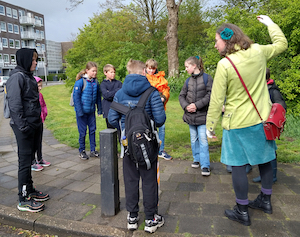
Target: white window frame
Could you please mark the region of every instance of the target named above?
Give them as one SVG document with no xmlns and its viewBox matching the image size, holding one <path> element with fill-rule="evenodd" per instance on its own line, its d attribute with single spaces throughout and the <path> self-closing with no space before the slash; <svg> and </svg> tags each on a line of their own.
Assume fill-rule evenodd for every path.
<svg viewBox="0 0 300 237">
<path fill-rule="evenodd" d="M 6 14 L 8 17 L 12 17 L 12 9 L 10 7 L 6 7 Z"/>
<path fill-rule="evenodd" d="M 40 19 L 42 26 L 43 24 L 43 18 L 41 17 L 39 17 L 39 21 Z"/>
<path fill-rule="evenodd" d="M 1 21 L 1 31 L 6 32 L 7 32 L 7 28 L 6 23 L 7 22 Z M 5 26 L 5 29 L 2 29 L 2 25 Z"/>
<path fill-rule="evenodd" d="M 2 5 L 0 5 L 0 15 L 5 15 L 5 7 Z M 2 8 L 3 11 L 1 11 Z"/>
<path fill-rule="evenodd" d="M 22 48 L 25 47 L 25 41 L 23 39 L 21 42 L 21 46 Z"/>
<path fill-rule="evenodd" d="M 7 23 L 7 30 L 9 33 L 13 33 L 14 32 L 13 25 L 12 23 Z M 10 31 L 10 27 L 11 25 L 11 29 Z"/>
<path fill-rule="evenodd" d="M 9 39 L 9 47 L 11 48 L 15 48 L 15 43 L 14 39 Z M 12 43 L 12 44 L 11 45 L 11 43 Z"/>
<path fill-rule="evenodd" d="M 9 63 L 9 55 L 7 54 L 3 54 L 3 59 L 4 63 Z M 5 59 L 7 56 L 7 62 Z"/>
<path fill-rule="evenodd" d="M 10 54 L 10 61 L 12 64 L 16 64 L 16 55 L 14 54 Z"/>
<path fill-rule="evenodd" d="M 14 32 L 15 34 L 19 34 L 19 26 L 18 25 L 14 25 Z M 16 30 L 17 28 L 17 32 Z"/>
<path fill-rule="evenodd" d="M 16 9 L 12 9 L 12 14 L 13 18 L 18 19 L 18 11 Z"/>
<path fill-rule="evenodd" d="M 2 45 L 4 48 L 8 48 L 8 42 L 7 38 L 2 38 Z M 6 45 L 5 43 L 6 41 Z"/>
<path fill-rule="evenodd" d="M 15 47 L 16 49 L 20 49 L 21 47 L 21 45 L 20 40 L 15 40 Z"/>
<path fill-rule="evenodd" d="M 44 31 L 40 31 L 41 38 L 44 39 L 45 35 L 44 36 Z"/>
</svg>

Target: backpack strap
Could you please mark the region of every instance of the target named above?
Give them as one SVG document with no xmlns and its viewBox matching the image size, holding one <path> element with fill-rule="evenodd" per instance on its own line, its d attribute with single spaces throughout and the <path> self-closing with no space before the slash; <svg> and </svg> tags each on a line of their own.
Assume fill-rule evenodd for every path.
<svg viewBox="0 0 300 237">
<path fill-rule="evenodd" d="M 141 107 L 144 108 L 148 98 L 153 91 L 157 89 L 156 88 L 151 86 L 145 91 L 143 93 L 137 105 L 137 107 Z M 130 107 L 124 105 L 120 103 L 113 101 L 110 106 L 111 109 L 113 109 L 118 112 L 122 114 L 126 115 L 129 110 L 130 110 Z"/>
<path fill-rule="evenodd" d="M 140 98 L 139 103 L 138 101 L 137 107 L 141 107 L 144 108 L 148 99 L 148 98 L 152 92 L 156 90 L 156 88 L 151 86 L 152 87 L 150 87 L 145 91 L 143 93 Z"/>
<path fill-rule="evenodd" d="M 203 73 L 203 80 L 206 87 L 207 85 L 208 79 L 208 75 L 209 74 Z M 185 84 L 186 82 L 186 86 L 188 90 L 188 84 L 191 77 L 190 77 L 186 80 Z"/>
</svg>

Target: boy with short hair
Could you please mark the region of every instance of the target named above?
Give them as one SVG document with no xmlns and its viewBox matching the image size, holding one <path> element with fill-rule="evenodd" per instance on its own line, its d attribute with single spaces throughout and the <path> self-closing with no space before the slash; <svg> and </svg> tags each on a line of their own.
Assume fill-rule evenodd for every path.
<svg viewBox="0 0 300 237">
<path fill-rule="evenodd" d="M 141 177 L 142 179 L 143 202 L 145 215 L 145 231 L 151 233 L 155 232 L 156 230 L 164 224 L 164 218 L 157 214 L 158 194 L 157 171 L 157 162 L 153 162 L 150 169 L 147 170 L 146 165 L 139 165 L 138 170 L 135 163 L 131 159 L 129 154 L 125 153 L 123 160 L 123 172 L 125 188 L 126 204 L 126 208 L 128 212 L 127 221 L 127 228 L 130 230 L 136 230 L 138 227 L 139 215 L 138 217 L 139 208 L 138 204 L 139 200 L 139 181 Z M 145 64 L 140 61 L 130 59 L 127 64 L 127 68 L 129 75 L 127 75 L 121 89 L 115 94 L 114 101 L 122 104 L 126 106 L 135 107 L 144 91 L 146 91 L 151 86 L 146 77 L 145 68 Z M 162 104 L 159 93 L 156 89 L 149 96 L 145 106 L 145 110 L 156 124 L 159 127 L 164 124 L 166 117 L 164 110 L 163 103 Z M 121 129 L 125 129 L 125 118 L 126 116 L 110 108 L 108 116 L 108 120 L 111 125 L 117 128 L 119 127 L 119 121 L 121 121 Z"/>
<path fill-rule="evenodd" d="M 162 101 L 164 105 L 164 109 L 166 110 L 166 104 L 170 96 L 170 87 L 168 86 L 168 82 L 164 77 L 166 72 L 162 71 L 157 71 L 158 64 L 156 60 L 152 59 L 148 59 L 146 62 L 146 76 L 151 85 L 152 86 L 156 88 L 158 90 L 161 97 L 161 101 Z M 164 152 L 165 131 L 165 125 L 163 125 L 163 126 L 159 128 L 159 138 L 161 141 L 160 149 L 159 151 L 159 155 L 157 155 L 161 158 L 163 158 L 166 160 L 171 160 L 172 158 L 165 150 Z"/>
<path fill-rule="evenodd" d="M 107 118 L 110 106 L 116 93 L 122 86 L 122 82 L 115 79 L 115 71 L 116 73 L 115 67 L 111 64 L 106 64 L 103 69 L 104 74 L 107 78 L 101 82 L 100 87 L 103 99 L 102 102 L 103 118 L 105 118 L 106 120 L 107 128 L 115 128 L 111 125 L 110 125 Z M 120 139 L 120 135 L 118 131 L 118 135 Z"/>
</svg>

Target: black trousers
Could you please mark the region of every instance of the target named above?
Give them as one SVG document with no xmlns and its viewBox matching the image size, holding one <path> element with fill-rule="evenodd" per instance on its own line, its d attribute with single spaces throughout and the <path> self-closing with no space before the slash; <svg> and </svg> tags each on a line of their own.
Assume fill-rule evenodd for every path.
<svg viewBox="0 0 300 237">
<path fill-rule="evenodd" d="M 146 219 L 153 219 L 155 214 L 157 213 L 158 197 L 157 169 L 157 162 L 153 162 L 149 171 L 148 169 L 147 171 L 146 166 L 139 166 L 138 169 L 133 161 L 125 154 L 123 161 L 123 171 L 125 188 L 126 204 L 126 208 L 132 217 L 133 217 L 138 215 L 139 207 L 138 203 L 139 201 L 139 182 L 141 177 L 142 183 L 143 201 L 144 211 Z"/>
<path fill-rule="evenodd" d="M 37 146 L 36 157 L 36 161 L 34 159 L 33 163 L 34 163 L 37 161 L 38 162 L 42 160 L 42 146 L 43 130 L 43 124 L 42 122 L 39 136 L 39 140 Z"/>
<path fill-rule="evenodd" d="M 15 135 L 18 147 L 18 189 L 19 201 L 23 201 L 33 190 L 33 183 L 31 173 L 31 166 L 32 162 L 35 158 L 35 153 L 37 149 L 38 144 L 40 135 L 41 126 L 35 129 L 31 128 L 27 132 L 22 132 L 18 129 L 16 125 L 11 125 L 11 126 Z"/>
</svg>

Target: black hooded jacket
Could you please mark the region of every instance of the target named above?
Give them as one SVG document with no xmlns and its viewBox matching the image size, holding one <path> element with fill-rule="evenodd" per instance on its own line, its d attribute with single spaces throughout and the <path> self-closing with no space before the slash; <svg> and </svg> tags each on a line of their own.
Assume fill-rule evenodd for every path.
<svg viewBox="0 0 300 237">
<path fill-rule="evenodd" d="M 11 119 L 10 123 L 16 125 L 20 131 L 25 132 L 32 128 L 34 129 L 41 125 L 41 120 L 40 116 L 41 112 L 41 109 L 39 101 L 39 93 L 37 83 L 30 69 L 32 64 L 33 54 L 35 52 L 37 53 L 35 49 L 22 48 L 16 52 L 17 66 L 11 71 L 10 76 L 6 84 L 7 90 L 7 98 L 10 111 L 10 115 Z"/>
</svg>

